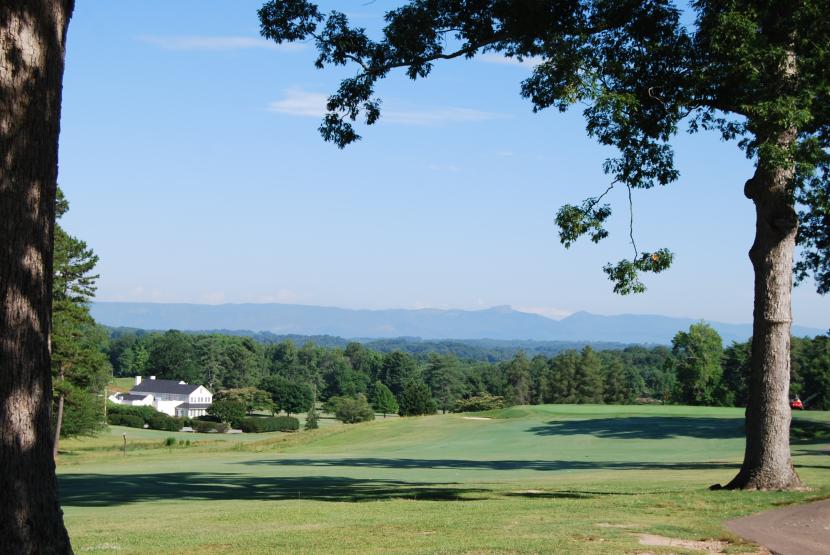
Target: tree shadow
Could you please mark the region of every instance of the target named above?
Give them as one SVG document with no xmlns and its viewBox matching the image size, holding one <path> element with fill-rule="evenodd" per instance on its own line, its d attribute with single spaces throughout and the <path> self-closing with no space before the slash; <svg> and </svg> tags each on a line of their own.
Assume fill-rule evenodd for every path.
<svg viewBox="0 0 830 555">
<path fill-rule="evenodd" d="M 490 490 L 460 487 L 457 483 L 422 483 L 393 480 L 367 480 L 342 477 L 255 477 L 229 473 L 181 473 L 116 475 L 108 474 L 66 474 L 59 476 L 61 504 L 65 506 L 102 507 L 149 501 L 176 500 L 306 500 L 342 502 L 360 502 L 401 498 L 434 501 L 467 501 L 483 499 L 479 494 Z"/>
<path fill-rule="evenodd" d="M 287 458 L 283 459 L 262 459 L 242 462 L 238 464 L 250 465 L 299 466 L 322 467 L 360 467 L 408 470 L 413 469 L 495 470 L 500 471 L 528 470 L 543 471 L 577 470 L 696 470 L 738 468 L 738 464 L 714 462 L 684 462 L 614 461 L 552 460 L 476 460 L 454 459 L 412 459 L 390 458 L 324 458 L 316 459 Z"/>
<path fill-rule="evenodd" d="M 551 421 L 543 425 L 530 428 L 529 431 L 538 435 L 548 436 L 557 435 L 590 435 L 602 438 L 615 439 L 664 439 L 684 437 L 710 439 L 728 439 L 745 437 L 744 419 L 740 418 L 671 417 L 621 417 L 579 420 Z"/>
</svg>

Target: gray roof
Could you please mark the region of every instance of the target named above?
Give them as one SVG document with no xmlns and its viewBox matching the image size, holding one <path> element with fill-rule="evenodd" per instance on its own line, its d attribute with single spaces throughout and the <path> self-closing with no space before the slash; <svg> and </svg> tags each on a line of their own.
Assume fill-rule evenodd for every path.
<svg viewBox="0 0 830 555">
<path fill-rule="evenodd" d="M 142 400 L 146 398 L 148 394 L 139 394 L 121 393 L 117 393 L 115 397 L 122 401 L 137 401 Z"/>
<path fill-rule="evenodd" d="M 143 392 L 152 393 L 162 393 L 182 395 L 188 395 L 200 387 L 199 385 L 186 384 L 182 384 L 175 380 L 147 379 L 130 389 L 131 393 Z"/>
</svg>

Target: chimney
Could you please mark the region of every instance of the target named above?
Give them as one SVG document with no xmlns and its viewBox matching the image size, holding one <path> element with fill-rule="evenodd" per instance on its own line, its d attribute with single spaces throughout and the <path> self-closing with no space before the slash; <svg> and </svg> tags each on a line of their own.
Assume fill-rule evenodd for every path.
<svg viewBox="0 0 830 555">
<path fill-rule="evenodd" d="M 154 375 L 152 375 L 150 376 L 149 377 L 150 380 L 155 380 L 156 378 L 156 376 Z"/>
<path fill-rule="evenodd" d="M 136 375 L 138 376 L 135 376 L 135 385 L 140 385 L 142 381 L 142 377 L 140 375 Z"/>
</svg>

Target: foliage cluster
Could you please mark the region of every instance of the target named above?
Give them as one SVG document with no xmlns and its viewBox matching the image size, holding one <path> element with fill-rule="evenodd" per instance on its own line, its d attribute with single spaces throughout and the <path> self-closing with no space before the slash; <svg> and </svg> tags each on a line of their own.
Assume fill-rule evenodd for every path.
<svg viewBox="0 0 830 555">
<path fill-rule="evenodd" d="M 275 431 L 286 432 L 297 431 L 299 428 L 299 419 L 288 416 L 277 416 L 275 417 L 247 417 L 242 419 L 238 424 L 239 429 L 246 433 L 252 433 L 275 432 Z"/>
<path fill-rule="evenodd" d="M 363 394 L 359 394 L 354 397 L 337 397 L 329 400 L 329 408 L 333 408 L 336 418 L 342 422 L 348 424 L 370 421 L 374 419 L 375 415 L 374 411 Z"/>
<path fill-rule="evenodd" d="M 483 393 L 464 399 L 459 399 L 456 403 L 453 412 L 476 412 L 501 409 L 506 406 L 505 401 L 503 397 L 491 395 L 487 393 Z"/>
</svg>

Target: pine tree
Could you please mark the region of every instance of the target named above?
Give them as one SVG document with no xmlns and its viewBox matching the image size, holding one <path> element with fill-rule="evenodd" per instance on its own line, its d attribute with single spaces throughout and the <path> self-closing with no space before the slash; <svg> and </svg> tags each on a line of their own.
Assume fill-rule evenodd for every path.
<svg viewBox="0 0 830 555">
<path fill-rule="evenodd" d="M 417 380 L 412 380 L 405 384 L 399 400 L 399 414 L 402 416 L 411 416 L 431 414 L 435 413 L 436 409 L 436 404 L 431 395 L 430 389 L 423 381 Z"/>
<path fill-rule="evenodd" d="M 576 402 L 581 404 L 602 403 L 603 397 L 603 386 L 600 361 L 596 354 L 591 347 L 586 347 L 581 351 L 579 363 L 574 376 Z"/>
</svg>

